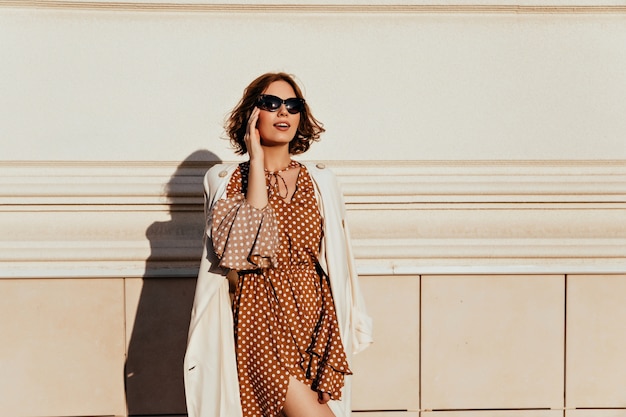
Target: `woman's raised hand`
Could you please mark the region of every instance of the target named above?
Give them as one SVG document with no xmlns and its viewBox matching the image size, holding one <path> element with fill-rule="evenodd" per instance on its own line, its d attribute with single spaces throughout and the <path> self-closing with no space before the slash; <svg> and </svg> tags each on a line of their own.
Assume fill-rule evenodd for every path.
<svg viewBox="0 0 626 417">
<path fill-rule="evenodd" d="M 255 107 L 252 112 L 248 121 L 246 134 L 244 138 L 245 143 L 250 160 L 250 165 L 248 185 L 248 189 L 246 194 L 246 198 L 250 205 L 260 209 L 265 207 L 268 203 L 268 199 L 264 169 L 264 152 L 260 142 L 260 137 L 259 130 L 256 128 L 260 109 Z"/>
<path fill-rule="evenodd" d="M 254 107 L 254 108 L 248 120 L 248 122 L 245 137 L 244 135 L 244 140 L 250 160 L 259 160 L 262 164 L 263 158 L 263 148 L 261 147 L 259 131 L 257 127 L 258 118 L 260 110 L 258 107 Z"/>
</svg>

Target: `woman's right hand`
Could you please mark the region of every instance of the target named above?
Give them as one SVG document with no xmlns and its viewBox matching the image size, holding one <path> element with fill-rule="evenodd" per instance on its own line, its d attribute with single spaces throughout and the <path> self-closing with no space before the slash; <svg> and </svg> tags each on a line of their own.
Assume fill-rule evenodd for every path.
<svg viewBox="0 0 626 417">
<path fill-rule="evenodd" d="M 244 139 L 247 151 L 251 161 L 256 160 L 263 162 L 263 149 L 261 146 L 259 131 L 257 128 L 258 119 L 260 111 L 259 107 L 254 107 L 254 108 L 248 120 L 246 132 Z"/>
<path fill-rule="evenodd" d="M 264 152 L 261 143 L 259 131 L 257 125 L 260 109 L 255 107 L 252 112 L 248 121 L 246 133 L 244 139 L 250 161 L 248 185 L 246 196 L 248 203 L 254 207 L 261 209 L 265 207 L 268 203 L 268 199 L 266 182 L 264 168 Z"/>
</svg>

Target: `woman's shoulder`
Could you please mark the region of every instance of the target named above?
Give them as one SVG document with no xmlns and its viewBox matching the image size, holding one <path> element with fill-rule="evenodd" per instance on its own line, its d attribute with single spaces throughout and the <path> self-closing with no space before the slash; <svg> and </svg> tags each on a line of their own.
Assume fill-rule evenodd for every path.
<svg viewBox="0 0 626 417">
<path fill-rule="evenodd" d="M 238 163 L 221 163 L 214 165 L 207 171 L 205 175 L 205 179 L 211 181 L 222 180 L 231 176 L 233 172 L 237 169 L 240 164 Z"/>
<path fill-rule="evenodd" d="M 335 181 L 335 175 L 333 171 L 327 167 L 325 163 L 310 161 L 301 162 L 307 169 L 311 175 L 322 180 L 328 180 Z"/>
<path fill-rule="evenodd" d="M 341 194 L 340 185 L 334 172 L 323 163 L 317 162 L 303 162 L 308 171 L 322 193 L 329 196 L 332 195 L 336 196 Z"/>
<path fill-rule="evenodd" d="M 228 181 L 233 175 L 239 164 L 235 163 L 221 163 L 213 166 L 205 173 L 203 181 L 205 192 L 209 193 L 212 189 L 214 193 L 220 186 Z"/>
</svg>

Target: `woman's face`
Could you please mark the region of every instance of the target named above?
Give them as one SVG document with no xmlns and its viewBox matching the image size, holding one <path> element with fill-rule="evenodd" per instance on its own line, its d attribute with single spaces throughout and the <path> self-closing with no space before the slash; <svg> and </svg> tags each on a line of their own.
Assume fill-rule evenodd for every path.
<svg viewBox="0 0 626 417">
<path fill-rule="evenodd" d="M 300 120 L 300 113 L 294 114 L 289 113 L 283 103 L 277 111 L 273 112 L 265 110 L 261 110 L 259 114 L 257 126 L 261 140 L 262 146 L 279 146 L 287 144 L 295 137 Z M 270 84 L 264 92 L 264 94 L 276 96 L 283 100 L 296 97 L 295 91 L 290 84 L 284 81 L 275 81 Z"/>
</svg>

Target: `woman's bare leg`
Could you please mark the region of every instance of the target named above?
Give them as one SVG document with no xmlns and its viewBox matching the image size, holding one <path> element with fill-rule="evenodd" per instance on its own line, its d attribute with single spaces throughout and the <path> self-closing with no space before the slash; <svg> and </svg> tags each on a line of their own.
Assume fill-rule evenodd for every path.
<svg viewBox="0 0 626 417">
<path fill-rule="evenodd" d="M 314 392 L 307 386 L 293 377 L 290 377 L 283 413 L 288 417 L 335 417 L 326 403 L 322 404 L 318 401 L 319 397 L 318 393 Z"/>
</svg>

